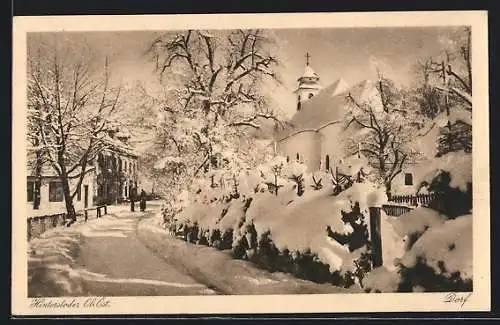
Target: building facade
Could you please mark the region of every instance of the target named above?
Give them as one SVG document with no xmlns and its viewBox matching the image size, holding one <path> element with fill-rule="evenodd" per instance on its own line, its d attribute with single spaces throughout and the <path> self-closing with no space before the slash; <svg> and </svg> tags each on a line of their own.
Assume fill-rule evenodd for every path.
<svg viewBox="0 0 500 325">
<path fill-rule="evenodd" d="M 290 122 L 290 126 L 277 135 L 275 139 L 277 152 L 286 157 L 287 161 L 295 160 L 306 165 L 309 172 L 329 172 L 344 162 L 346 158 L 352 156 L 354 152 L 347 152 L 346 149 L 357 136 L 366 131 L 355 124 L 351 124 L 347 129 L 345 123 L 345 117 L 348 105 L 347 95 L 351 96 L 359 102 L 370 101 L 376 108 L 381 105 L 376 87 L 372 82 L 365 80 L 351 87 L 344 81 L 340 79 L 325 87 L 320 86 L 320 77 L 310 66 L 308 61 L 304 73 L 298 80 L 298 86 L 294 92 L 297 97 L 297 109 Z M 413 168 L 409 166 L 393 180 L 393 188 L 399 193 L 412 193 L 416 191 L 413 179 Z"/>
<path fill-rule="evenodd" d="M 136 193 L 137 183 L 138 157 L 128 144 L 129 136 L 115 131 L 110 133 L 107 139 L 108 146 L 97 155 L 83 179 L 81 186 L 77 189 L 78 182 L 76 178 L 70 177 L 69 183 L 71 192 L 76 192 L 73 202 L 76 211 L 102 204 L 113 204 L 122 202 L 130 199 L 130 195 Z M 66 209 L 61 180 L 48 164 L 43 164 L 38 181 L 32 168 L 28 167 L 27 186 L 27 210 L 28 216 L 43 215 L 64 212 Z"/>
<path fill-rule="evenodd" d="M 27 206 L 28 216 L 40 215 L 64 212 L 66 209 L 63 192 L 62 183 L 58 176 L 50 171 L 45 170 L 41 177 L 39 182 L 36 181 L 36 177 L 32 174 L 27 176 Z M 86 175 L 76 193 L 73 203 L 76 211 L 85 209 L 94 205 L 94 199 L 93 194 L 95 185 L 93 181 L 93 171 Z M 71 179 L 69 183 L 71 192 L 75 191 L 77 184 L 77 179 Z M 37 188 L 38 184 L 40 184 L 40 188 Z"/>
<path fill-rule="evenodd" d="M 138 164 L 137 163 L 138 157 L 133 151 L 128 144 L 129 137 L 120 133 L 110 134 L 110 141 L 114 144 L 109 148 L 104 150 L 98 154 L 95 166 L 95 185 L 94 200 L 100 204 L 115 204 L 130 200 L 131 196 L 136 195 L 137 187 Z"/>
</svg>

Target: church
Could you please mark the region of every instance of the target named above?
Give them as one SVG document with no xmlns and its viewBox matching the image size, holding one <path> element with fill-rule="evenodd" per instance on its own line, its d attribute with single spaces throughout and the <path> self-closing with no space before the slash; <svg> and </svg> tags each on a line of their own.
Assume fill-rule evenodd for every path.
<svg viewBox="0 0 500 325">
<path fill-rule="evenodd" d="M 380 101 L 376 87 L 371 81 L 365 80 L 350 87 L 342 78 L 324 87 L 320 84 L 320 77 L 309 64 L 310 54 L 306 54 L 306 64 L 304 72 L 298 79 L 298 85 L 294 92 L 296 99 L 296 111 L 289 122 L 289 126 L 277 134 L 275 138 L 275 150 L 289 161 L 295 160 L 306 165 L 308 172 L 329 172 L 341 164 L 345 165 L 347 161 L 352 161 L 358 158 L 363 158 L 359 151 L 360 144 L 353 144 L 353 139 L 364 130 L 353 124 L 347 129 L 345 123 L 345 116 L 348 105 L 346 96 L 349 94 L 359 102 L 376 100 Z M 393 188 L 399 193 L 406 194 L 415 193 L 416 189 L 411 168 L 407 168 L 393 180 Z M 345 150 L 350 146 L 353 150 Z"/>
</svg>

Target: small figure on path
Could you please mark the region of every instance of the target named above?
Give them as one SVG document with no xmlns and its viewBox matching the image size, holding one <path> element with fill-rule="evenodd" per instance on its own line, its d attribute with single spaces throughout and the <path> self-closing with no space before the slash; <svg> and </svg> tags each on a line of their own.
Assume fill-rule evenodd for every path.
<svg viewBox="0 0 500 325">
<path fill-rule="evenodd" d="M 142 190 L 140 196 L 140 211 L 143 212 L 145 211 L 146 207 L 146 194 L 144 190 Z"/>
<path fill-rule="evenodd" d="M 135 210 L 135 201 L 134 203 L 136 196 L 136 189 L 134 188 L 132 188 L 130 192 L 130 196 L 128 197 L 130 197 L 131 207 L 131 212 L 134 212 Z"/>
</svg>

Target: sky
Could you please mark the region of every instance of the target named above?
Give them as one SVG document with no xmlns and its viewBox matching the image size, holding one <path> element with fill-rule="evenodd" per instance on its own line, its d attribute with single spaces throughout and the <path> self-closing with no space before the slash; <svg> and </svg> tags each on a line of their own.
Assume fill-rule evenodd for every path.
<svg viewBox="0 0 500 325">
<path fill-rule="evenodd" d="M 310 54 L 310 65 L 319 75 L 321 84 L 326 87 L 341 77 L 351 86 L 367 79 L 375 79 L 377 68 L 400 85 L 409 85 L 413 77 L 412 66 L 420 59 L 439 55 L 443 46 L 443 41 L 454 30 L 450 28 L 417 27 L 407 27 L 405 28 L 341 28 L 307 29 L 281 29 L 272 31 L 278 40 L 279 48 L 278 52 L 282 65 L 278 70 L 284 83 L 282 87 L 272 90 L 273 99 L 287 116 L 294 114 L 296 98 L 292 93 L 297 84 L 297 78 L 304 72 L 306 52 Z M 112 63 L 114 77 L 122 83 L 131 85 L 138 81 L 153 86 L 156 82 L 154 64 L 145 53 L 153 40 L 162 33 L 147 31 L 135 32 L 103 32 L 67 33 L 68 39 L 76 43 L 82 36 L 91 48 L 99 54 L 109 56 Z"/>
</svg>

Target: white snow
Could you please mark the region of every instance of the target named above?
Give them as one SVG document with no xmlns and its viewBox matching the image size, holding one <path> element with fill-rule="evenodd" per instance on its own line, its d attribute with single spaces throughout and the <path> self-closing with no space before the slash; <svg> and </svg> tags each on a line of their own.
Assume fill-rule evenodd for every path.
<svg viewBox="0 0 500 325">
<path fill-rule="evenodd" d="M 370 289 L 372 293 L 377 290 L 383 293 L 386 292 L 394 292 L 397 290 L 400 279 L 398 273 L 388 269 L 383 266 L 373 270 L 366 275 L 363 281 L 365 288 Z"/>
<path fill-rule="evenodd" d="M 383 266 L 387 269 L 391 271 L 395 271 L 397 267 L 395 261 L 403 255 L 405 251 L 405 242 L 403 237 L 395 230 L 393 225 L 390 221 L 391 217 L 387 216 L 382 210 L 381 217 L 381 231 L 382 253 Z"/>
<path fill-rule="evenodd" d="M 352 205 L 356 202 L 359 202 L 359 204 L 361 211 L 365 210 L 371 206 L 380 206 L 386 202 L 387 202 L 387 196 L 382 188 L 372 183 L 367 182 L 363 183 L 355 183 L 348 189 L 342 192 L 337 197 L 345 200 L 344 204 L 348 203 Z"/>
<path fill-rule="evenodd" d="M 164 169 L 167 165 L 172 163 L 177 164 L 179 164 L 183 162 L 183 160 L 179 157 L 167 156 L 157 161 L 153 167 L 155 169 Z"/>
<path fill-rule="evenodd" d="M 350 176 L 356 176 L 358 172 L 362 171 L 368 174 L 371 170 L 370 165 L 367 159 L 364 155 L 358 155 L 356 154 L 351 156 L 344 158 L 341 163 L 337 165 L 339 173 Z M 364 130 L 366 129 L 361 129 Z"/>
<path fill-rule="evenodd" d="M 449 119 L 452 124 L 456 123 L 456 122 L 460 121 L 469 125 L 472 125 L 472 112 L 466 110 L 458 107 L 455 108 L 450 110 L 450 114 Z"/>
<path fill-rule="evenodd" d="M 197 283 L 193 284 L 175 282 L 169 282 L 157 280 L 150 279 L 128 278 L 110 278 L 104 274 L 92 272 L 84 269 L 81 269 L 74 272 L 78 272 L 81 278 L 87 281 L 109 283 L 120 283 L 125 285 L 128 284 L 143 284 L 152 285 L 173 287 L 184 288 L 202 288 L 206 286 Z"/>
<path fill-rule="evenodd" d="M 427 264 L 433 268 L 437 273 L 441 273 L 437 263 L 443 260 L 447 276 L 458 271 L 461 273 L 462 278 L 472 278 L 472 215 L 465 216 L 461 216 L 430 228 L 418 239 L 412 247 L 401 259 L 401 263 L 407 267 L 411 267 L 415 265 L 418 256 L 424 257 Z"/>
<path fill-rule="evenodd" d="M 414 179 L 416 184 L 420 184 L 425 181 L 425 182 L 430 183 L 440 172 L 445 171 L 450 173 L 451 180 L 450 185 L 453 188 L 458 188 L 463 191 L 467 191 L 467 184 L 472 182 L 472 155 L 463 151 L 459 151 L 455 152 L 451 152 L 438 158 L 435 158 L 426 162 L 425 164 L 421 164 L 415 168 L 415 174 Z"/>
<path fill-rule="evenodd" d="M 441 215 L 436 211 L 428 208 L 422 207 L 418 207 L 409 212 L 398 217 L 387 217 L 388 222 L 391 224 L 395 232 L 402 238 L 408 235 L 415 233 L 422 233 L 428 228 L 441 225 L 445 222 L 446 218 L 445 216 Z"/>
</svg>

